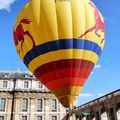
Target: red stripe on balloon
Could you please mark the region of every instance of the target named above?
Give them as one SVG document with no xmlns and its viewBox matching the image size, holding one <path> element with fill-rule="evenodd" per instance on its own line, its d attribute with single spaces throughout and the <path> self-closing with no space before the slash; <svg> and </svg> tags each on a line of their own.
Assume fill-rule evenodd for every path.
<svg viewBox="0 0 120 120">
<path fill-rule="evenodd" d="M 37 78 L 44 84 L 46 84 L 55 80 L 59 80 L 58 83 L 59 85 L 59 81 L 63 80 L 62 79 L 66 79 L 68 81 L 66 82 L 70 82 L 68 80 L 68 78 L 76 78 L 78 82 L 81 82 L 82 86 L 84 83 L 85 82 L 80 80 L 81 78 L 86 80 L 88 77 L 92 69 L 80 68 L 82 69 L 76 68 L 65 68 L 67 69 L 63 69 L 49 72 L 42 76 L 43 77 Z M 78 81 L 79 79 L 80 81 Z M 61 81 L 63 82 L 65 81 Z M 74 84 L 74 81 L 73 82 Z"/>
<path fill-rule="evenodd" d="M 39 67 L 34 71 L 34 75 L 38 78 L 42 78 L 40 77 L 47 73 L 62 69 L 68 68 L 73 69 L 74 68 L 78 68 L 78 70 L 83 69 L 81 68 L 92 69 L 94 67 L 94 63 L 91 62 L 91 61 L 80 59 L 68 59 L 64 60 L 60 60 L 51 62 L 43 65 Z M 78 73 L 80 71 L 76 71 L 78 75 Z M 75 73 L 72 69 L 71 71 Z"/>
<path fill-rule="evenodd" d="M 68 79 L 64 78 L 62 79 L 52 80 L 54 81 L 49 82 L 46 84 L 45 85 L 48 89 L 52 90 L 57 89 L 63 87 L 69 87 L 74 86 L 78 86 L 82 87 L 84 84 L 86 80 L 87 79 L 81 78 L 66 78 Z"/>
</svg>

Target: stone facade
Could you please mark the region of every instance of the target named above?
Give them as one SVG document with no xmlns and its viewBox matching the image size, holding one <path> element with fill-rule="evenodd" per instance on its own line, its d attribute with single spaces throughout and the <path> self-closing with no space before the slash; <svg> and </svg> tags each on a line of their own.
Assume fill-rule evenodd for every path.
<svg viewBox="0 0 120 120">
<path fill-rule="evenodd" d="M 74 113 L 76 119 L 79 120 L 120 120 L 120 89 L 115 91 L 114 91 L 106 95 L 94 100 L 87 103 L 76 108 L 72 110 L 72 113 Z M 64 120 L 68 119 L 68 117 L 66 117 L 62 120 Z"/>
<path fill-rule="evenodd" d="M 56 97 L 44 86 L 29 72 L 23 72 L 17 71 L 13 72 L 9 71 L 1 71 L 0 74 L 0 120 L 62 120 L 62 119 L 65 115 L 66 114 L 65 109 L 58 101 Z"/>
</svg>

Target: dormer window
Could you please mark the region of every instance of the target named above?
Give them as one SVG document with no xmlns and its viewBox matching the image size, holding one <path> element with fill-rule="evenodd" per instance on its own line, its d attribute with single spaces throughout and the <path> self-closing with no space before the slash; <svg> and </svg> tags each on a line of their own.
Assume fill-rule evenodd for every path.
<svg viewBox="0 0 120 120">
<path fill-rule="evenodd" d="M 38 82 L 38 87 L 39 89 L 43 89 L 43 84 L 40 82 Z"/>
<path fill-rule="evenodd" d="M 29 75 L 25 74 L 24 77 L 27 78 L 28 76 Z"/>
<path fill-rule="evenodd" d="M 29 81 L 24 81 L 24 88 L 27 88 L 25 89 L 29 88 Z"/>
<path fill-rule="evenodd" d="M 3 81 L 3 88 L 7 88 L 8 81 Z"/>
<path fill-rule="evenodd" d="M 6 74 L 4 74 L 3 77 L 5 78 L 9 75 Z"/>
</svg>

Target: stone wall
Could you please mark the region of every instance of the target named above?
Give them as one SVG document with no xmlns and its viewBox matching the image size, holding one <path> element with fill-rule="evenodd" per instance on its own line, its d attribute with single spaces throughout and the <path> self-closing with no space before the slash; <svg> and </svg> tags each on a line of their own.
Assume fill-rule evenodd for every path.
<svg viewBox="0 0 120 120">
<path fill-rule="evenodd" d="M 120 89 L 115 91 L 114 91 L 110 93 L 95 100 L 89 102 L 74 109 L 72 111 L 74 114 L 77 120 L 120 120 Z M 83 113 L 87 113 L 90 115 L 83 115 Z M 68 119 L 66 116 L 63 120 Z"/>
</svg>

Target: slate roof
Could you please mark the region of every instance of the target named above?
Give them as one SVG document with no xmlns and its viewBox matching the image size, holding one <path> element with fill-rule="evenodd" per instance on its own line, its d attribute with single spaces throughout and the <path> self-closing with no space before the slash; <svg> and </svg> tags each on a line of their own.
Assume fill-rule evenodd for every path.
<svg viewBox="0 0 120 120">
<path fill-rule="evenodd" d="M 22 79 L 20 78 L 27 79 L 37 79 L 35 77 L 31 72 L 27 71 L 0 71 L 0 79 L 4 79 L 8 78 L 9 79 L 15 79 L 13 78 L 20 79 L 18 78 Z"/>
</svg>

